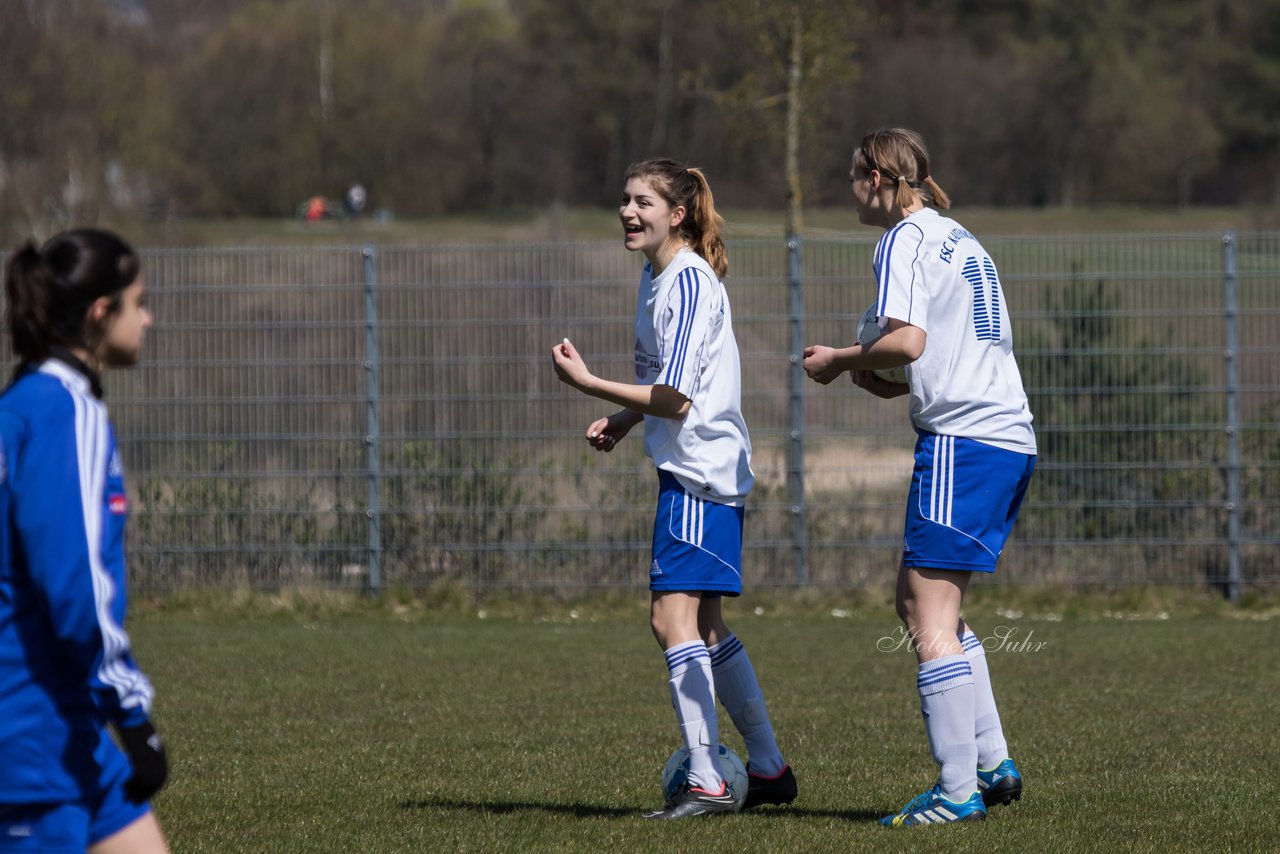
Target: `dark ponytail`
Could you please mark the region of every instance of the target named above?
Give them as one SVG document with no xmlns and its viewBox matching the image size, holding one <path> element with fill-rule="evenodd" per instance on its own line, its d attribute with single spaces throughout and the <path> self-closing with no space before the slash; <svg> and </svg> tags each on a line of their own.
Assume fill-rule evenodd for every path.
<svg viewBox="0 0 1280 854">
<path fill-rule="evenodd" d="M 112 232 L 95 229 L 77 229 L 54 236 L 39 249 L 30 240 L 19 248 L 8 261 L 4 276 L 6 303 L 5 321 L 10 333 L 14 351 L 23 363 L 43 361 L 54 347 L 94 347 L 97 333 L 87 323 L 88 308 L 102 296 L 116 296 L 136 280 L 140 269 L 139 259 L 130 246 Z"/>
</svg>

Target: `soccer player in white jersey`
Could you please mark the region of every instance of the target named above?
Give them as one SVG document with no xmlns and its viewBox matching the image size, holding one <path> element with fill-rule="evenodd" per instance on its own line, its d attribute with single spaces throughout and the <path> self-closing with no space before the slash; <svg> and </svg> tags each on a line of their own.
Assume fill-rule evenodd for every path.
<svg viewBox="0 0 1280 854">
<path fill-rule="evenodd" d="M 125 524 L 129 507 L 123 472 L 99 377 L 109 367 L 127 367 L 138 362 L 150 319 L 138 257 L 117 235 L 96 229 L 78 229 L 55 236 L 39 248 L 29 241 L 10 257 L 5 272 L 6 322 L 19 364 L 12 383 L 0 395 L 0 851 L 87 851 L 91 854 L 161 854 L 167 845 L 148 802 L 168 778 L 167 754 L 151 720 L 153 687 L 134 661 L 124 623 L 126 608 Z"/>
<path fill-rule="evenodd" d="M 995 265 L 974 235 L 953 220 L 939 215 L 951 202 L 930 175 L 928 154 L 920 135 L 902 128 L 886 128 L 866 134 L 853 156 L 848 180 L 861 223 L 886 229 L 874 252 L 878 313 L 883 335 L 868 346 L 810 346 L 804 350 L 804 369 L 817 382 L 827 384 L 848 370 L 855 384 L 884 399 L 910 394 L 910 416 L 918 434 L 895 603 L 918 658 L 917 686 L 932 756 L 940 766 L 938 783 L 881 823 L 893 827 L 983 819 L 989 806 L 1020 798 L 1023 779 L 1008 754 L 982 645 L 961 616 L 962 600 L 972 572 L 993 572 L 1021 505 L 1037 456 L 1032 417 L 1013 354 L 1008 312 Z M 907 383 L 892 383 L 875 376 L 874 371 L 906 365 Z"/>
<path fill-rule="evenodd" d="M 722 620 L 721 597 L 741 594 L 741 549 L 745 499 L 753 485 L 749 438 L 741 410 L 741 375 L 729 301 L 722 280 L 729 264 L 711 191 L 703 173 L 671 160 L 649 160 L 629 167 L 619 213 L 627 250 L 641 252 L 647 257 L 638 292 L 635 326 L 635 384 L 594 377 L 568 338 L 552 349 L 555 368 L 562 382 L 623 409 L 589 424 L 585 438 L 595 450 L 608 452 L 643 420 L 645 451 L 658 468 L 659 492 L 650 566 L 651 628 L 666 657 L 672 702 L 690 760 L 689 782 L 649 818 L 670 819 L 732 811 L 734 805 L 718 763 L 719 728 L 715 701 L 717 694 L 747 746 L 749 788 L 744 807 L 789 803 L 797 796 L 796 778 L 780 753 L 755 672 L 743 646 Z"/>
</svg>

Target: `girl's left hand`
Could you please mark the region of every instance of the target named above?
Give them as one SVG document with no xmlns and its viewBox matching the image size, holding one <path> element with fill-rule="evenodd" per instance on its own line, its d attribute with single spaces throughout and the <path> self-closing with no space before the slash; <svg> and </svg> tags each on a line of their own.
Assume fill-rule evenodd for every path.
<svg viewBox="0 0 1280 854">
<path fill-rule="evenodd" d="M 853 384 L 862 388 L 876 396 L 885 399 L 890 399 L 898 397 L 909 392 L 909 386 L 905 383 L 895 383 L 884 380 L 876 376 L 872 370 L 854 370 L 850 372 Z"/>
<path fill-rule="evenodd" d="M 556 372 L 561 381 L 575 388 L 582 389 L 584 385 L 592 376 L 581 356 L 569 339 L 565 338 L 562 342 L 554 346 L 552 350 L 553 361 Z"/>
</svg>

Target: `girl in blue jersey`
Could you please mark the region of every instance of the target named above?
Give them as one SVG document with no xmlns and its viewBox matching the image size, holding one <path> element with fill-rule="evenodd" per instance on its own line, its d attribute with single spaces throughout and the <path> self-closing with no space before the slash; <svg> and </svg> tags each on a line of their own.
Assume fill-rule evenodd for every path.
<svg viewBox="0 0 1280 854">
<path fill-rule="evenodd" d="M 887 128 L 866 134 L 853 156 L 849 180 L 860 222 L 887 230 L 874 251 L 878 320 L 883 334 L 867 345 L 806 347 L 803 366 L 810 377 L 824 385 L 849 370 L 855 384 L 884 399 L 910 394 L 910 416 L 918 434 L 895 603 L 918 658 L 917 685 L 932 755 L 941 767 L 937 784 L 881 823 L 894 827 L 984 819 L 987 806 L 1020 798 L 1023 780 L 1009 755 L 993 695 L 983 646 L 960 615 L 963 598 L 973 572 L 992 572 L 1014 523 L 1035 465 L 1036 446 L 1030 410 L 1013 354 L 1008 312 L 994 263 L 973 234 L 936 211 L 950 206 L 948 197 L 931 177 L 927 152 L 920 136 L 904 128 Z M 906 365 L 907 383 L 888 382 L 873 372 Z"/>
<path fill-rule="evenodd" d="M 124 533 L 128 501 L 115 439 L 102 399 L 101 375 L 109 368 L 136 364 L 150 320 L 138 258 L 127 244 L 110 232 L 83 228 L 58 235 L 39 248 L 29 242 L 12 254 L 5 271 L 8 328 L 19 363 L 13 382 L 0 396 L 0 704 L 0 851 L 82 852 L 130 854 L 168 851 L 147 801 L 164 785 L 168 771 L 165 749 L 150 719 L 153 689 L 134 661 L 123 623 L 126 611 Z M 114 729 L 123 750 L 110 737 Z"/>
<path fill-rule="evenodd" d="M 598 451 L 610 452 L 633 427 L 643 422 L 645 451 L 658 467 L 659 493 L 650 567 L 651 628 L 666 656 L 673 707 L 690 757 L 689 783 L 649 818 L 667 819 L 732 811 L 734 805 L 718 764 L 719 731 L 715 700 L 717 694 L 747 745 L 749 786 L 744 806 L 790 803 L 797 795 L 795 778 L 779 751 L 753 667 L 743 647 L 722 621 L 721 596 L 739 596 L 744 501 L 755 481 L 750 466 L 750 442 L 741 411 L 740 365 L 727 295 L 721 281 L 729 264 L 711 191 L 702 172 L 670 160 L 650 160 L 629 167 L 619 213 L 627 250 L 642 252 L 648 260 L 641 277 L 634 325 L 636 384 L 615 382 L 594 377 L 568 338 L 552 349 L 554 367 L 563 383 L 624 408 L 587 426 L 586 441 Z"/>
</svg>

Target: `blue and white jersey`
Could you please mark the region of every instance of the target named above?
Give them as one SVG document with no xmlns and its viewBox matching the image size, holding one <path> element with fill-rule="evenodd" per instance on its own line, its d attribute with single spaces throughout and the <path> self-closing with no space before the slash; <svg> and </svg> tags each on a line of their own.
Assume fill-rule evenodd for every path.
<svg viewBox="0 0 1280 854">
<path fill-rule="evenodd" d="M 964 437 L 1015 452 L 1036 454 L 1036 443 L 1031 414 L 1014 355 L 1007 306 L 994 263 L 973 234 L 929 207 L 913 213 L 886 233 L 877 244 L 873 262 L 878 286 L 877 303 L 882 328 L 886 318 L 899 319 L 926 331 L 924 354 L 906 369 L 910 390 L 910 417 L 917 428 L 933 434 Z"/>
<path fill-rule="evenodd" d="M 740 506 L 755 483 L 750 464 L 751 445 L 741 409 L 741 367 L 726 290 L 706 261 L 693 250 L 684 247 L 658 277 L 652 278 L 650 264 L 645 266 L 638 294 L 635 327 L 635 372 L 638 383 L 670 385 L 692 402 L 684 421 L 645 416 L 645 452 L 661 470 L 671 472 L 692 495 L 724 504 Z"/>
<path fill-rule="evenodd" d="M 106 723 L 135 726 L 149 719 L 153 688 L 133 660 L 125 629 L 125 526 L 128 502 L 115 439 L 104 404 L 95 397 L 88 376 L 66 362 L 52 358 L 20 376 L 0 397 L 0 618 L 0 803 L 62 803 L 78 799 L 99 780 L 96 756 Z"/>
</svg>

